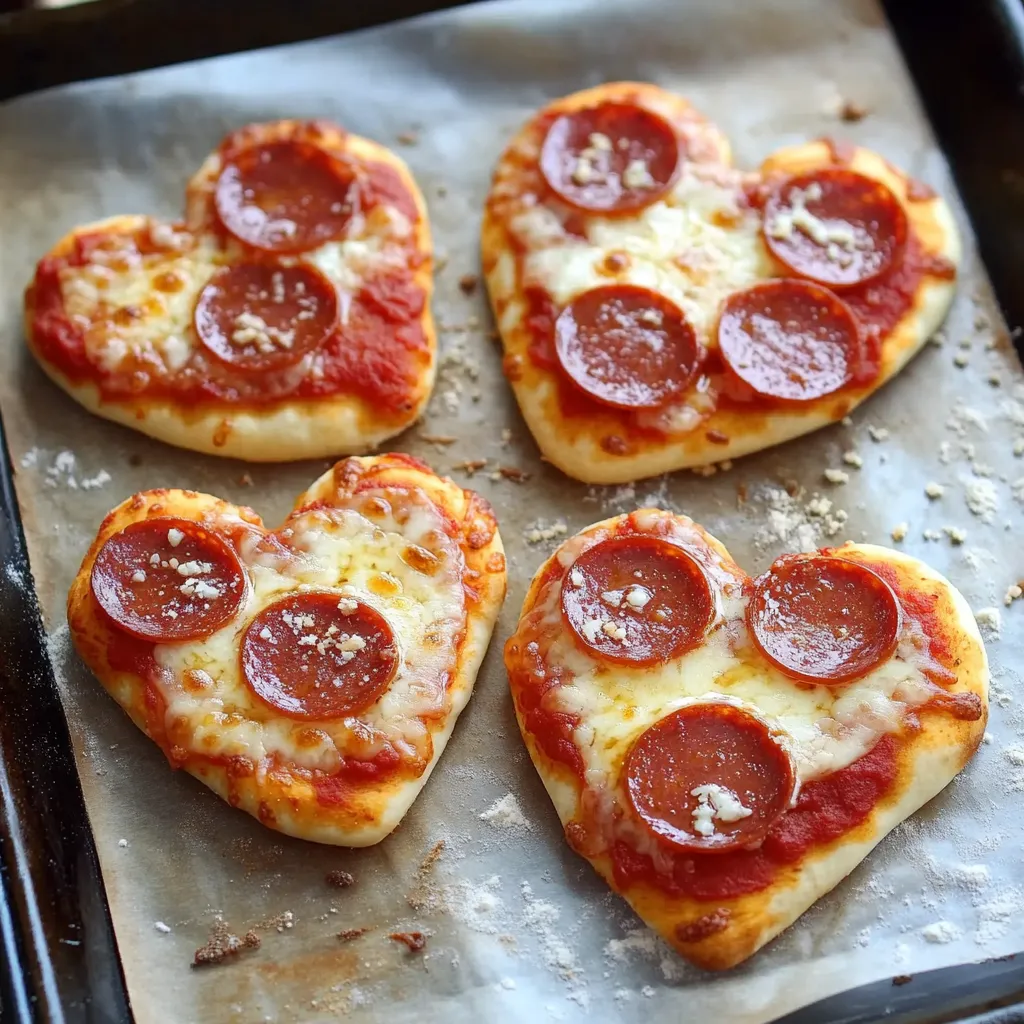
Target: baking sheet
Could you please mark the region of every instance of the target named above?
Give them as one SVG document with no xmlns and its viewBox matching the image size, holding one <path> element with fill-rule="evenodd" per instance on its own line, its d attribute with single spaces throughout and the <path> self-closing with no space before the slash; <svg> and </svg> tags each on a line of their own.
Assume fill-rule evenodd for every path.
<svg viewBox="0 0 1024 1024">
<path fill-rule="evenodd" d="M 743 461 L 711 478 L 687 473 L 612 489 L 574 484 L 540 461 L 505 385 L 482 290 L 464 295 L 459 279 L 478 270 L 476 233 L 491 166 L 507 137 L 540 103 L 575 89 L 620 77 L 650 80 L 686 94 L 731 134 L 738 163 L 752 166 L 776 146 L 829 133 L 871 146 L 952 197 L 947 171 L 929 136 L 891 38 L 872 0 L 830 3 L 642 0 L 507 0 L 366 33 L 57 90 L 0 107 L 0 401 L 14 459 L 31 556 L 136 1016 L 142 1022 L 373 1019 L 386 1011 L 390 1020 L 677 1019 L 712 1013 L 721 1021 L 760 1021 L 839 990 L 874 979 L 1014 952 L 1024 946 L 1024 868 L 1021 864 L 1024 720 L 1020 707 L 1024 601 L 1005 607 L 1004 594 L 1024 573 L 1020 544 L 1024 474 L 1024 379 L 971 252 L 945 336 L 845 424 Z M 48 383 L 21 348 L 20 293 L 39 255 L 72 225 L 119 212 L 179 212 L 185 180 L 225 132 L 247 121 L 289 116 L 330 118 L 400 149 L 427 194 L 440 261 L 436 306 L 444 355 L 438 387 L 425 422 L 392 443 L 481 490 L 497 507 L 509 556 L 510 592 L 474 696 L 432 780 L 397 832 L 376 850 L 318 848 L 265 830 L 165 763 L 70 653 L 63 611 L 65 591 L 103 514 L 134 489 L 188 485 L 254 506 L 273 525 L 325 463 L 251 467 L 170 449 L 89 416 Z M 728 975 L 710 976 L 688 967 L 658 941 L 568 848 L 518 735 L 500 659 L 531 573 L 565 531 L 646 503 L 687 512 L 711 529 L 752 573 L 784 550 L 854 538 L 887 544 L 894 526 L 908 524 L 903 546 L 949 575 L 988 624 L 994 681 L 990 736 L 969 769 L 771 947 Z M 220 919 L 238 936 L 256 925 L 263 945 L 215 968 L 188 966 Z M 426 950 L 412 955 L 385 936 L 402 928 L 428 933 Z M 323 880 L 335 868 L 352 872 L 356 884 L 340 891 Z M 861 122 L 839 121 L 844 99 L 870 111 Z M 850 482 L 834 487 L 822 478 L 825 467 L 846 469 Z M 530 480 L 490 479 L 502 466 L 525 470 Z M 456 464 L 487 458 L 472 480 Z M 373 930 L 346 943 L 336 933 L 363 927 Z M 941 498 L 925 497 L 930 481 L 945 486 Z"/>
</svg>

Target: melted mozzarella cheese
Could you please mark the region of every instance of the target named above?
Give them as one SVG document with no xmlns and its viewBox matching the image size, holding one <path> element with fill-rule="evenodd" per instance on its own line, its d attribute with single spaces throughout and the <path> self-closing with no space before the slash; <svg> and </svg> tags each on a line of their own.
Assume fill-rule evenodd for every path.
<svg viewBox="0 0 1024 1024">
<path fill-rule="evenodd" d="M 606 662 L 586 652 L 561 625 L 560 581 L 549 584 L 537 606 L 544 621 L 556 625 L 545 661 L 568 669 L 568 680 L 548 691 L 547 704 L 551 711 L 570 713 L 580 719 L 574 734 L 592 787 L 615 786 L 621 764 L 634 741 L 647 727 L 693 701 L 726 699 L 755 707 L 766 721 L 787 737 L 801 783 L 835 772 L 869 752 L 883 734 L 899 730 L 905 721 L 907 708 L 922 705 L 934 692 L 923 671 L 931 666 L 927 639 L 916 622 L 906 621 L 894 656 L 867 675 L 835 689 L 822 685 L 797 685 L 755 652 L 746 627 L 746 598 L 740 585 L 728 596 L 719 593 L 719 614 L 703 645 L 679 658 L 655 667 L 638 668 Z M 578 538 L 561 563 L 566 565 L 603 536 L 602 532 Z M 686 530 L 676 530 L 677 541 L 688 544 Z"/>
<path fill-rule="evenodd" d="M 115 373 L 128 358 L 161 364 L 168 373 L 175 373 L 186 365 L 198 343 L 193 326 L 193 309 L 202 290 L 221 265 L 239 260 L 241 249 L 232 241 L 225 252 L 212 235 L 192 235 L 153 220 L 148 227 L 153 244 L 167 250 L 160 256 L 139 256 L 131 236 L 124 236 L 124 247 L 117 248 L 118 234 L 110 234 L 107 247 L 93 251 L 88 265 L 62 269 L 61 282 L 66 314 L 84 332 L 86 349 L 92 362 L 106 372 Z M 281 257 L 282 266 L 304 261 L 314 264 L 344 295 L 357 293 L 367 280 L 387 269 L 407 267 L 413 226 L 406 216 L 393 207 L 377 206 L 367 216 L 357 215 L 349 224 L 344 239 L 334 240 L 299 258 Z M 302 364 L 301 375 L 315 370 L 311 357 Z M 343 325 L 348 306 L 340 302 Z"/>
<path fill-rule="evenodd" d="M 296 517 L 279 535 L 291 550 L 284 554 L 260 544 L 262 534 L 251 532 L 240 551 L 252 582 L 247 601 L 233 621 L 202 642 L 158 645 L 155 656 L 162 671 L 157 683 L 167 703 L 167 724 L 184 722 L 194 749 L 213 755 L 246 757 L 258 764 L 271 755 L 302 767 L 332 772 L 346 753 L 370 758 L 384 741 L 411 755 L 421 752 L 427 729 L 419 716 L 443 714 L 447 707 L 447 679 L 465 623 L 462 553 L 443 531 L 439 513 L 425 502 L 410 507 L 400 524 L 391 512 L 372 522 L 356 510 L 311 511 Z M 287 595 L 306 589 L 337 591 L 340 601 L 354 598 L 371 606 L 387 619 L 399 647 L 399 667 L 387 692 L 365 712 L 347 718 L 316 721 L 285 718 L 255 698 L 241 676 L 239 650 L 245 628 L 262 609 Z M 203 689 L 194 685 L 196 672 L 210 682 Z"/>
<path fill-rule="evenodd" d="M 719 304 L 725 297 L 775 273 L 761 236 L 759 214 L 739 204 L 742 175 L 717 168 L 713 175 L 698 165 L 687 165 L 676 186 L 667 196 L 631 216 L 608 218 L 592 216 L 584 217 L 585 239 L 567 235 L 554 211 L 540 204 L 527 207 L 510 220 L 512 231 L 528 249 L 524 262 L 523 285 L 544 287 L 558 305 L 565 305 L 582 292 L 611 282 L 604 264 L 610 253 L 627 253 L 627 266 L 615 274 L 615 281 L 645 287 L 665 295 L 681 308 L 705 345 L 714 343 L 711 335 Z"/>
</svg>

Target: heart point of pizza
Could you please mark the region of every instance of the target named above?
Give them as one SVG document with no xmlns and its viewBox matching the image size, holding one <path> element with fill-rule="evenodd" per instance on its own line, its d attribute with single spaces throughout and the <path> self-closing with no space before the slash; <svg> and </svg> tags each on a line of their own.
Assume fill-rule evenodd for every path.
<svg viewBox="0 0 1024 1024">
<path fill-rule="evenodd" d="M 406 455 L 388 455 L 342 460 L 302 494 L 282 526 L 270 531 L 254 511 L 195 491 L 164 489 L 135 494 L 106 516 L 68 594 L 68 618 L 75 647 L 105 688 L 177 768 L 184 768 L 232 805 L 286 834 L 328 844 L 362 846 L 378 843 L 395 828 L 425 784 L 471 694 L 506 589 L 505 559 L 493 512 L 485 501 Z"/>
<path fill-rule="evenodd" d="M 248 126 L 227 136 L 188 183 L 186 220 L 172 223 L 145 216 L 118 216 L 72 230 L 40 261 L 25 298 L 26 331 L 30 349 L 48 375 L 88 410 L 176 446 L 254 461 L 281 461 L 362 452 L 410 426 L 425 407 L 435 375 L 436 335 L 429 308 L 432 286 L 432 250 L 425 203 L 405 164 L 386 148 L 325 122 L 287 121 Z"/>
<path fill-rule="evenodd" d="M 707 969 L 728 969 L 753 954 L 850 873 L 887 833 L 945 787 L 970 759 L 983 737 L 987 714 L 987 657 L 972 613 L 959 592 L 934 570 L 906 554 L 864 543 L 781 557 L 758 579 L 750 579 L 717 540 L 685 516 L 648 508 L 595 524 L 562 544 L 533 577 L 516 631 L 504 651 L 518 722 L 534 763 L 562 821 L 568 842 L 685 958 Z"/>
<path fill-rule="evenodd" d="M 484 213 L 481 248 L 488 289 L 505 350 L 504 369 L 543 455 L 569 475 L 589 483 L 619 483 L 736 457 L 780 443 L 840 419 L 902 369 L 942 322 L 954 292 L 961 243 L 949 209 L 941 198 L 867 149 L 826 140 L 778 150 L 753 174 L 733 168 L 728 141 L 685 100 L 652 85 L 614 82 L 565 97 L 540 110 L 514 137 L 497 166 Z"/>
</svg>

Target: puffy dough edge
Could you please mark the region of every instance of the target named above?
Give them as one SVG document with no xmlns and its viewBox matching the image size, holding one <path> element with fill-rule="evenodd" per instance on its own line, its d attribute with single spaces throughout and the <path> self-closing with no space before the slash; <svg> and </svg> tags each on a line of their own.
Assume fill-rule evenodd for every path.
<svg viewBox="0 0 1024 1024">
<path fill-rule="evenodd" d="M 966 765 L 981 743 L 987 720 L 989 673 L 987 655 L 975 618 L 965 598 L 947 579 L 925 563 L 902 552 L 874 545 L 848 542 L 834 551 L 867 563 L 883 561 L 940 585 L 949 597 L 953 622 L 965 641 L 964 667 L 952 692 L 975 692 L 984 702 L 985 712 L 978 722 L 962 722 L 934 713 L 922 718 L 922 727 L 901 749 L 900 777 L 907 780 L 895 799 L 879 803 L 866 821 L 849 833 L 782 872 L 766 889 L 736 898 L 717 901 L 671 897 L 659 889 L 641 883 L 624 892 L 616 887 L 610 857 L 586 858 L 611 889 L 626 899 L 639 916 L 687 960 L 706 970 L 724 970 L 740 964 L 796 921 L 806 910 L 848 876 L 894 828 L 942 791 Z M 564 827 L 579 811 L 580 783 L 566 767 L 546 757 L 526 730 L 514 699 L 515 712 L 528 752 Z M 720 906 L 729 909 L 728 927 L 692 942 L 679 941 L 675 928 L 714 913 Z M 538 570 L 527 593 L 521 615 L 528 613 L 536 602 L 542 579 L 561 547 Z M 725 545 L 703 530 L 708 543 L 721 554 L 729 558 Z M 587 531 L 616 523 L 618 516 L 587 527 Z"/>
<path fill-rule="evenodd" d="M 353 394 L 313 400 L 285 401 L 262 409 L 234 410 L 226 403 L 223 408 L 201 408 L 165 400 L 104 400 L 95 382 L 77 383 L 41 355 L 33 336 L 34 298 L 31 284 L 26 291 L 24 324 L 29 350 L 50 379 L 89 412 L 175 446 L 208 454 L 257 462 L 275 462 L 328 457 L 368 451 L 411 426 L 423 413 L 435 383 L 437 356 L 437 333 L 431 310 L 433 286 L 433 251 L 428 213 L 424 197 L 405 162 L 386 147 L 362 137 L 345 135 L 345 146 L 359 158 L 389 164 L 397 173 L 413 198 L 419 215 L 416 227 L 416 247 L 426 258 L 413 274 L 415 282 L 426 294 L 421 323 L 430 353 L 430 367 L 418 386 L 419 395 L 413 408 L 401 418 L 382 423 L 369 405 Z M 141 215 L 119 215 L 72 229 L 46 255 L 54 258 L 68 254 L 79 234 L 99 231 L 130 232 L 151 219 Z M 202 166 L 206 170 L 215 155 Z"/>
<path fill-rule="evenodd" d="M 432 757 L 421 775 L 413 779 L 393 777 L 358 787 L 349 805 L 328 808 L 318 804 L 309 782 L 291 775 L 288 783 L 279 778 L 239 776 L 224 765 L 190 758 L 180 765 L 233 807 L 239 808 L 271 828 L 297 838 L 332 845 L 359 847 L 377 844 L 395 829 L 425 786 L 469 700 L 504 598 L 506 583 L 504 550 L 491 507 L 482 497 L 434 474 L 424 463 L 403 455 L 348 458 L 323 474 L 295 502 L 296 511 L 315 502 L 330 504 L 332 498 L 361 482 L 376 486 L 419 487 L 459 524 L 466 567 L 475 580 L 479 599 L 467 607 L 466 635 L 460 646 L 450 685 L 451 709 L 442 721 L 429 723 L 433 748 Z M 106 516 L 74 580 L 68 596 L 68 622 L 77 651 L 98 680 L 143 733 L 160 745 L 147 724 L 143 683 L 140 676 L 111 669 L 102 653 L 108 629 L 101 621 L 88 584 L 93 563 L 105 540 L 131 522 L 144 518 L 155 503 L 163 506 L 163 513 L 193 518 L 208 510 L 235 513 L 260 526 L 261 518 L 253 511 L 195 491 L 166 489 L 144 492 L 125 500 Z"/>
<path fill-rule="evenodd" d="M 954 298 L 956 282 L 925 277 L 913 306 L 884 341 L 881 373 L 872 386 L 810 403 L 806 409 L 774 409 L 751 416 L 740 411 L 717 411 L 692 432 L 656 442 L 644 441 L 635 452 L 615 456 L 601 448 L 600 439 L 621 429 L 621 422 L 611 414 L 587 422 L 581 417 L 565 417 L 559 409 L 557 386 L 551 373 L 529 365 L 522 379 L 511 381 L 522 414 L 545 458 L 573 478 L 592 484 L 617 484 L 746 455 L 791 440 L 843 418 L 901 371 L 941 325 Z M 528 359 L 529 334 L 523 322 L 524 303 L 510 234 L 486 207 L 481 236 L 486 283 L 506 354 Z M 902 201 L 914 230 L 928 253 L 945 257 L 959 268 L 962 258 L 961 238 L 948 204 L 940 197 L 910 202 L 906 196 L 910 180 L 873 151 L 857 147 L 849 167 L 886 183 Z M 827 143 L 818 141 L 780 149 L 763 163 L 760 171 L 791 174 L 832 163 Z M 569 97 L 575 106 L 594 101 L 597 89 Z M 712 444 L 704 435 L 714 429 L 728 438 L 728 443 Z"/>
</svg>

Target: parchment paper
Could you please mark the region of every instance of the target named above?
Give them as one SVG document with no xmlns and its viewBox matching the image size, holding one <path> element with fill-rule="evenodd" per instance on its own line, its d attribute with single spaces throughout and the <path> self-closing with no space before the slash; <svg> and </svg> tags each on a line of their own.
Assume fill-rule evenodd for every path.
<svg viewBox="0 0 1024 1024">
<path fill-rule="evenodd" d="M 928 347 L 901 376 L 844 424 L 741 462 L 712 478 L 685 473 L 620 489 L 577 486 L 540 461 L 504 382 L 482 291 L 464 295 L 459 278 L 476 272 L 479 212 L 493 163 L 509 134 L 541 103 L 572 90 L 621 77 L 653 81 L 685 93 L 730 133 L 739 163 L 753 165 L 778 145 L 830 133 L 868 144 L 956 200 L 882 17 L 871 0 L 751 4 L 736 0 L 508 0 L 358 35 L 190 65 L 23 98 L 0 109 L 0 401 L 15 460 L 36 583 L 44 608 L 135 1013 L 142 1022 L 370 1019 L 400 1021 L 702 1019 L 760 1021 L 835 991 L 877 978 L 1008 953 L 1024 947 L 1024 868 L 1021 863 L 1024 720 L 1019 704 L 1023 600 L 1006 608 L 1002 596 L 1024 573 L 1019 543 L 1024 443 L 1024 381 L 969 246 L 960 294 L 940 347 Z M 71 226 L 118 212 L 178 213 L 185 181 L 225 131 L 249 121 L 288 116 L 336 118 L 352 130 L 400 147 L 428 197 L 440 260 L 436 307 L 446 357 L 426 422 L 393 442 L 445 471 L 466 460 L 489 460 L 471 480 L 498 508 L 512 573 L 509 596 L 473 698 L 434 777 L 398 831 L 376 849 L 348 852 L 295 841 L 266 830 L 166 764 L 69 652 L 63 606 L 65 591 L 103 514 L 133 490 L 166 485 L 195 487 L 254 506 L 273 524 L 324 463 L 248 467 L 172 449 L 87 415 L 46 381 L 21 346 L 20 293 L 38 257 Z M 567 846 L 517 733 L 500 657 L 532 572 L 565 530 L 644 503 L 688 512 L 711 529 L 753 573 L 785 549 L 852 538 L 888 543 L 894 526 L 908 524 L 903 548 L 927 559 L 962 589 L 975 609 L 997 608 L 1004 635 L 989 644 L 994 679 L 990 738 L 968 770 L 770 948 L 730 974 L 714 977 L 689 968 L 658 942 Z M 215 968 L 189 967 L 219 914 L 237 935 L 261 921 L 262 948 Z M 426 950 L 413 955 L 385 936 L 400 927 L 429 933 Z M 342 891 L 324 884 L 329 869 L 348 869 L 357 881 Z M 857 124 L 839 121 L 843 99 L 869 111 Z M 502 465 L 531 473 L 526 484 L 489 476 Z M 827 466 L 848 471 L 847 485 L 825 483 Z M 335 933 L 361 926 L 373 930 L 344 944 Z M 441 839 L 446 845 L 416 881 L 422 861 Z M 946 488 L 941 498 L 925 497 L 932 481 Z M 955 544 L 944 526 L 967 534 Z"/>
</svg>

